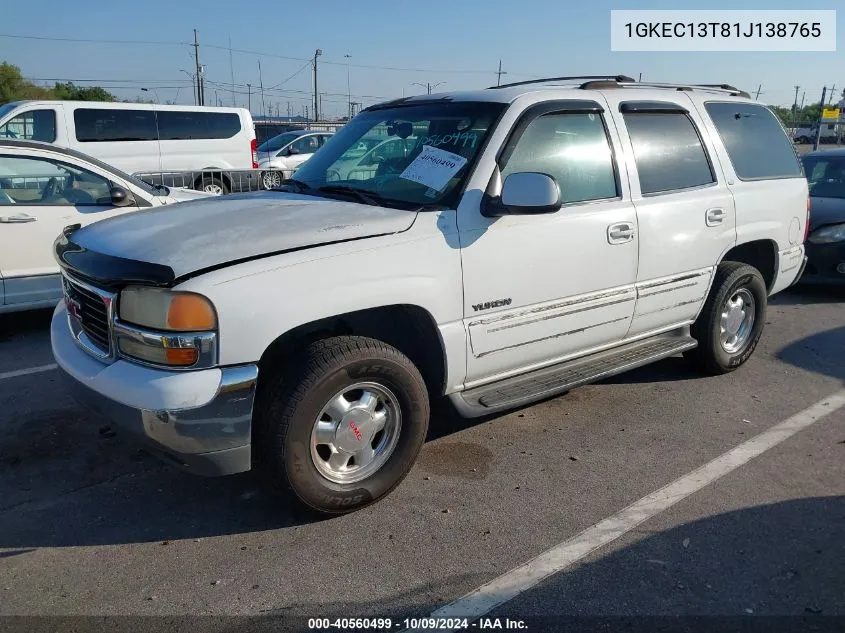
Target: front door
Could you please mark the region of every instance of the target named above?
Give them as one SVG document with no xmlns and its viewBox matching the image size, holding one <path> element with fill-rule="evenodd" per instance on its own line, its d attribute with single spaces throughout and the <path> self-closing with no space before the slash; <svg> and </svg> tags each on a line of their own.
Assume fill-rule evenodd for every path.
<svg viewBox="0 0 845 633">
<path fill-rule="evenodd" d="M 615 157 L 618 142 L 615 130 L 606 124 L 604 109 L 598 102 L 562 101 L 529 108 L 518 122 L 496 162 L 502 178 L 493 177 L 488 193 L 496 196 L 509 173 L 540 172 L 553 176 L 559 184 L 563 206 L 553 214 L 484 218 L 479 208 L 462 208 L 458 215 L 464 278 L 464 324 L 468 334 L 467 387 L 553 363 L 573 355 L 622 340 L 629 328 L 635 305 L 638 252 L 637 218 L 629 195 L 626 173 L 617 167 Z"/>
<path fill-rule="evenodd" d="M 60 298 L 61 290 L 58 274 L 59 270 L 53 254 L 53 243 L 65 226 L 78 223 L 84 225 L 106 217 L 136 209 L 138 207 L 114 207 L 111 196 L 111 182 L 102 175 L 64 161 L 18 154 L 0 154 L 0 271 L 4 280 L 6 305 L 18 303 L 25 304 Z"/>
</svg>

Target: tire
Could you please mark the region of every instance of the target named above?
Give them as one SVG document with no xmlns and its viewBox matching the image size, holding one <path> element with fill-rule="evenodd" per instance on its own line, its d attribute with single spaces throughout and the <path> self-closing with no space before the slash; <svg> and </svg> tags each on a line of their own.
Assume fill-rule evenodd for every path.
<svg viewBox="0 0 845 633">
<path fill-rule="evenodd" d="M 311 344 L 297 358 L 287 360 L 286 368 L 271 375 L 259 396 L 255 414 L 259 473 L 287 493 L 291 493 L 308 508 L 322 514 L 344 514 L 368 505 L 389 494 L 406 476 L 421 449 L 427 433 L 430 409 L 426 384 L 414 364 L 396 348 L 374 339 L 355 336 L 328 338 Z M 369 445 L 375 456 L 367 467 L 367 456 L 355 453 L 346 465 L 332 465 L 330 458 L 346 459 L 347 450 L 365 449 Z M 354 405 L 344 417 L 323 410 L 339 411 L 328 406 L 339 399 Z M 369 413 L 362 405 L 365 393 L 376 394 L 378 403 Z M 333 444 L 320 444 L 318 440 L 329 436 Z M 385 426 L 379 435 L 377 416 Z M 318 425 L 327 432 L 320 436 L 317 429 Z"/>
<path fill-rule="evenodd" d="M 691 334 L 698 342 L 698 347 L 683 354 L 686 358 L 709 376 L 732 372 L 746 362 L 753 353 L 763 332 L 766 316 L 768 292 L 761 274 L 755 267 L 739 262 L 724 262 L 717 267 L 712 287 L 701 313 L 691 328 Z M 738 328 L 735 340 L 730 337 L 734 328 Z M 746 314 L 752 314 L 753 321 L 748 324 Z M 753 301 L 753 308 L 749 309 L 749 296 Z M 745 306 L 741 311 L 739 305 Z M 729 315 L 726 320 L 725 313 Z"/>
<path fill-rule="evenodd" d="M 199 183 L 197 189 L 204 192 L 215 193 L 222 195 L 229 194 L 230 190 L 225 181 L 218 177 L 214 176 L 203 176 Z"/>
<path fill-rule="evenodd" d="M 266 190 L 270 190 L 280 186 L 286 178 L 285 172 L 277 170 L 267 170 L 262 173 L 261 178 L 262 185 Z"/>
</svg>

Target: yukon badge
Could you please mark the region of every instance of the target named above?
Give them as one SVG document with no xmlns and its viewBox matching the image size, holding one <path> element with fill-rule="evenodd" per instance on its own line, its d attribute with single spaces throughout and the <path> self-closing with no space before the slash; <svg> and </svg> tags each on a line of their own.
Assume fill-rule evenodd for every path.
<svg viewBox="0 0 845 633">
<path fill-rule="evenodd" d="M 478 304 L 473 304 L 474 311 L 481 311 L 503 306 L 507 306 L 511 304 L 512 300 L 511 298 L 506 298 Z"/>
</svg>

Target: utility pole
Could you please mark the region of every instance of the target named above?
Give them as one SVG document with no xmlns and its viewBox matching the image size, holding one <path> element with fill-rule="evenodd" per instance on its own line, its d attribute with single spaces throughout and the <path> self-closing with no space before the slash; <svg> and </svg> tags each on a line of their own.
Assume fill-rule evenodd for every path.
<svg viewBox="0 0 845 633">
<path fill-rule="evenodd" d="M 316 122 L 319 118 L 319 96 L 318 92 L 317 69 L 317 58 L 322 55 L 322 49 L 316 49 L 313 61 L 313 72 L 314 94 L 314 119 Z"/>
<path fill-rule="evenodd" d="M 262 115 L 266 116 L 267 113 L 266 108 L 264 91 L 263 86 L 263 80 L 261 68 L 260 59 L 257 59 L 258 67 L 260 87 L 261 98 L 262 110 Z"/>
<path fill-rule="evenodd" d="M 348 119 L 351 120 L 352 116 L 352 109 L 350 79 L 350 71 L 349 60 L 352 56 L 348 54 L 343 55 L 347 60 L 347 81 L 348 103 Z"/>
<path fill-rule="evenodd" d="M 803 91 L 802 93 L 802 97 L 800 107 L 801 110 L 803 110 L 805 100 L 806 92 L 807 91 Z"/>
<path fill-rule="evenodd" d="M 247 82 L 248 94 L 248 110 L 251 114 L 251 84 Z"/>
<path fill-rule="evenodd" d="M 833 100 L 835 95 L 835 91 L 836 87 L 835 83 L 834 83 L 829 94 L 830 100 L 830 104 L 833 104 Z"/>
<path fill-rule="evenodd" d="M 230 67 L 231 95 L 232 95 L 232 106 L 236 107 L 236 102 L 234 80 L 234 75 L 232 54 L 231 41 L 231 37 L 229 33 L 228 40 L 229 57 Z"/>
<path fill-rule="evenodd" d="M 813 151 L 817 151 L 820 141 L 822 125 L 822 119 L 823 111 L 826 100 L 826 87 L 823 88 L 821 99 L 819 105 L 820 108 L 819 113 L 816 133 L 814 141 Z"/>
<path fill-rule="evenodd" d="M 500 83 L 501 77 L 503 74 L 507 74 L 507 72 L 506 71 L 502 71 L 502 61 L 500 58 L 499 62 L 497 74 L 497 86 L 501 85 Z"/>
<path fill-rule="evenodd" d="M 287 101 L 287 115 L 289 119 L 291 116 L 291 102 L 289 101 Z"/>
<path fill-rule="evenodd" d="M 796 85 L 795 87 L 795 91 L 794 102 L 792 112 L 793 124 L 797 116 L 798 93 L 799 92 L 800 86 Z"/>
<path fill-rule="evenodd" d="M 197 101 L 200 106 L 204 105 L 204 88 L 202 75 L 202 71 L 199 59 L 199 47 L 197 29 L 194 29 L 194 37 L 195 59 L 197 78 Z"/>
<path fill-rule="evenodd" d="M 758 87 L 755 98 L 755 100 L 758 100 L 761 92 L 762 86 L 762 84 L 761 83 Z"/>
<path fill-rule="evenodd" d="M 640 72 L 638 76 L 638 82 L 641 82 L 642 80 L 642 73 Z"/>
</svg>

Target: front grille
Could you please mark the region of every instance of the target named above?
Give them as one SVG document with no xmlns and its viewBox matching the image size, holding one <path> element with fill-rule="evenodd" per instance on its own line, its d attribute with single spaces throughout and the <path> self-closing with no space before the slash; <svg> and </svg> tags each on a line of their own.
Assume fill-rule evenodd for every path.
<svg viewBox="0 0 845 633">
<path fill-rule="evenodd" d="M 86 334 L 91 343 L 105 354 L 110 354 L 109 315 L 108 305 L 103 298 L 93 291 L 72 282 L 65 282 L 69 298 L 77 304 L 71 312 L 72 316 L 75 317 L 81 330 Z"/>
</svg>

